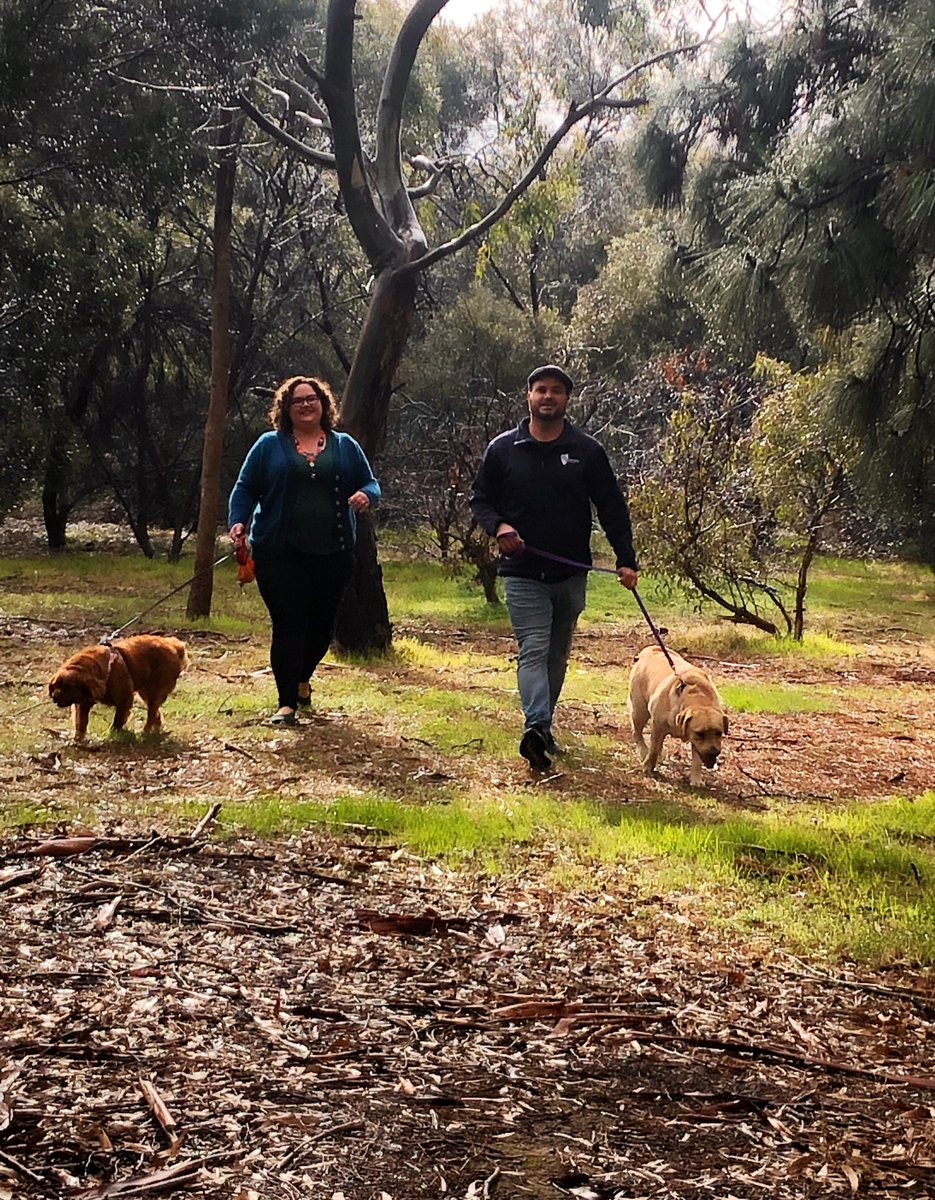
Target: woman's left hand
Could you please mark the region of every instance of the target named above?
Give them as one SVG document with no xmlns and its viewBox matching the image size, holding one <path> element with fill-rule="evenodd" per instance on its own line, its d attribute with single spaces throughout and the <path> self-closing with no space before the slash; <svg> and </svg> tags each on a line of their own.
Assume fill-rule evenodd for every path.
<svg viewBox="0 0 935 1200">
<path fill-rule="evenodd" d="M 348 500 L 349 507 L 356 513 L 362 513 L 367 511 L 370 506 L 370 501 L 368 496 L 362 491 L 357 491 L 350 496 Z"/>
</svg>

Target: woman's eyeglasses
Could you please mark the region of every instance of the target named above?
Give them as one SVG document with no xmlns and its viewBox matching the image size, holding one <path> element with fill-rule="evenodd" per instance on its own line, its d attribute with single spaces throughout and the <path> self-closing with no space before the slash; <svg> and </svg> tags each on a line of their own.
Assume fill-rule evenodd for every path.
<svg viewBox="0 0 935 1200">
<path fill-rule="evenodd" d="M 305 405 L 310 405 L 316 403 L 321 403 L 320 397 L 316 395 L 293 398 L 290 401 L 290 407 Z"/>
</svg>

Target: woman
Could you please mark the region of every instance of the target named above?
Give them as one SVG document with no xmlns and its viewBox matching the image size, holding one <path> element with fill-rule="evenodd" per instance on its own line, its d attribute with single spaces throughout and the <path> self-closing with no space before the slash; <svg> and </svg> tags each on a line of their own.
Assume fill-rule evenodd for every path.
<svg viewBox="0 0 935 1200">
<path fill-rule="evenodd" d="M 351 573 L 357 514 L 365 512 L 380 498 L 380 487 L 360 446 L 350 435 L 335 430 L 336 406 L 330 387 L 320 379 L 297 376 L 285 380 L 277 389 L 269 414 L 274 430 L 261 436 L 248 453 L 229 499 L 230 538 L 236 550 L 245 544 L 249 531 L 258 587 L 272 621 L 271 664 L 278 691 L 278 710 L 270 720 L 277 725 L 295 725 L 297 708 L 310 705 L 310 677 L 330 646 L 338 605 Z"/>
</svg>

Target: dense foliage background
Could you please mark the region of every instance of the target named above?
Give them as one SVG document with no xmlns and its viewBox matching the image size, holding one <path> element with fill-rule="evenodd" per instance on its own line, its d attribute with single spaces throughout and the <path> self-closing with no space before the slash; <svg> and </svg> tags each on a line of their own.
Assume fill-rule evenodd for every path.
<svg viewBox="0 0 935 1200">
<path fill-rule="evenodd" d="M 495 600 L 489 543 L 471 524 L 465 497 L 485 440 L 521 416 L 524 375 L 535 361 L 559 359 L 579 380 L 573 415 L 607 445 L 630 486 L 643 564 L 715 600 L 740 619 L 799 633 L 808 564 L 822 547 L 935 559 L 935 271 L 935 3 L 806 1 L 765 30 L 734 21 L 717 29 L 703 49 L 646 70 L 571 131 L 540 176 L 484 236 L 421 274 L 406 355 L 397 373 L 378 470 L 386 490 L 381 521 L 408 531 L 457 569 L 466 561 Z M 201 446 L 209 388 L 214 165 L 221 114 L 245 98 L 293 139 L 328 150 L 330 130 L 316 99 L 314 64 L 323 54 L 327 5 L 314 0 L 199 6 L 180 0 L 144 0 L 130 9 L 75 0 L 9 0 L 0 13 L 5 69 L 0 78 L 0 392 L 6 417 L 0 437 L 0 513 L 40 503 L 50 548 L 65 545 L 69 519 L 94 507 L 129 525 L 144 554 L 156 554 L 152 530 L 172 529 L 171 555 L 178 556 L 197 516 Z M 435 245 L 452 238 L 495 205 L 536 156 L 569 105 L 581 104 L 629 65 L 697 37 L 663 11 L 549 0 L 515 0 L 463 30 L 436 20 L 422 44 L 407 94 L 400 144 L 421 226 Z M 269 388 L 291 371 L 321 373 L 345 385 L 373 281 L 328 167 L 247 119 L 239 146 L 233 233 L 230 410 L 222 491 L 264 422 Z M 360 6 L 353 51 L 361 137 L 367 143 L 393 38 L 408 7 L 378 0 Z"/>
</svg>

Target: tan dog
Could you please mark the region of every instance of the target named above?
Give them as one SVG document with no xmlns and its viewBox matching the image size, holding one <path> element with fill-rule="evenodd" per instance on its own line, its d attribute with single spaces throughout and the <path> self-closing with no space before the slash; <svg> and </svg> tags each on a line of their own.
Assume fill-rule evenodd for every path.
<svg viewBox="0 0 935 1200">
<path fill-rule="evenodd" d="M 694 787 L 702 787 L 702 767 L 713 768 L 722 749 L 722 736 L 728 732 L 728 721 L 715 686 L 705 672 L 670 651 L 675 668 L 674 673 L 660 647 L 652 646 L 641 651 L 630 674 L 628 703 L 633 739 L 647 775 L 655 772 L 665 737 L 674 736 L 690 742 L 692 750 L 690 784 Z M 648 747 L 642 732 L 650 721 L 650 741 Z"/>
<path fill-rule="evenodd" d="M 134 693 L 138 692 L 147 705 L 147 717 L 144 732 L 153 732 L 162 729 L 161 706 L 174 689 L 179 676 L 188 663 L 185 644 L 177 638 L 151 635 L 140 635 L 82 650 L 68 659 L 50 680 L 48 687 L 50 697 L 59 708 L 74 705 L 75 737 L 80 742 L 86 735 L 90 710 L 96 702 L 115 707 L 113 730 L 124 728 L 132 708 Z"/>
</svg>

